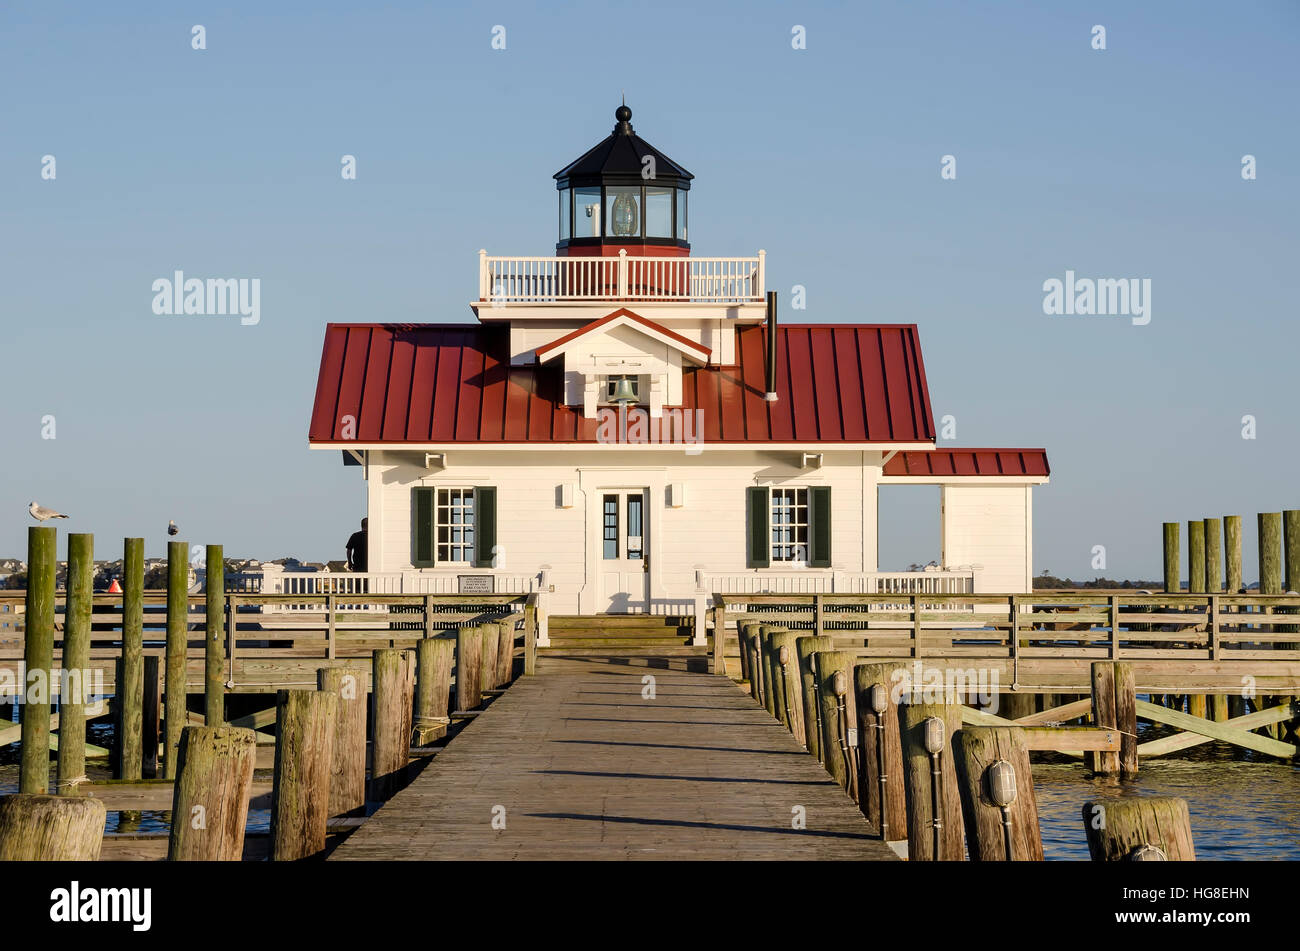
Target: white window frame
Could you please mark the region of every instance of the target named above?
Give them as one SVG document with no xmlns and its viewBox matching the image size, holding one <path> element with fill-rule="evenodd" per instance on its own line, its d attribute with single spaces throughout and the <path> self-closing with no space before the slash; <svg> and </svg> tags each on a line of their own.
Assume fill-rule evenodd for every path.
<svg viewBox="0 0 1300 951">
<path fill-rule="evenodd" d="M 771 486 L 769 492 L 768 520 L 769 566 L 805 567 L 809 564 L 812 526 L 811 495 L 809 486 Z M 791 512 L 793 517 L 786 523 L 777 518 L 778 511 Z M 789 536 L 784 540 L 777 540 L 778 531 Z M 778 509 L 778 499 L 783 503 Z M 800 529 L 803 537 L 799 538 Z"/>
<path fill-rule="evenodd" d="M 477 529 L 477 510 L 474 486 L 458 486 L 438 485 L 434 487 L 433 550 L 433 559 L 435 566 L 473 566 L 475 559 L 475 533 Z M 460 511 L 464 511 L 463 501 L 467 496 L 471 503 L 470 520 L 458 526 L 454 523 L 448 522 L 445 526 L 450 531 L 458 527 L 463 529 L 468 526 L 470 539 L 468 543 L 463 539 L 459 542 L 441 540 L 441 530 L 445 527 L 442 517 L 444 512 L 451 513 L 458 507 L 453 503 L 444 505 L 442 499 L 442 493 L 460 493 Z M 466 550 L 467 557 L 463 560 L 442 557 L 444 549 L 451 551 L 458 549 Z"/>
</svg>

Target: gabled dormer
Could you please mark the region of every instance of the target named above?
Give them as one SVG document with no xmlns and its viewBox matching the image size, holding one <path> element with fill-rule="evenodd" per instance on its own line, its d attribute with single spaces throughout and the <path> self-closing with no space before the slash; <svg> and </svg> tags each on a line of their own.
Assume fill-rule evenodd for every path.
<svg viewBox="0 0 1300 951">
<path fill-rule="evenodd" d="M 584 418 L 596 418 L 600 406 L 620 404 L 646 406 L 652 418 L 660 418 L 664 406 L 680 406 L 682 402 L 682 372 L 684 366 L 708 366 L 711 349 L 623 307 L 536 349 L 536 359 L 543 364 L 562 360 L 565 405 L 581 406 Z"/>
</svg>

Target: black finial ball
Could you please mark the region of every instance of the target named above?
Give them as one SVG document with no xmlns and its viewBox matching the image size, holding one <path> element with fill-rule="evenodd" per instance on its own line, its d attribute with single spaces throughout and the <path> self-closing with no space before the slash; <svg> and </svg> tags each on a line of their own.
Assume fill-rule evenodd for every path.
<svg viewBox="0 0 1300 951">
<path fill-rule="evenodd" d="M 629 122 L 632 116 L 632 110 L 624 104 L 617 108 L 615 114 L 616 120 L 620 122 Z"/>
</svg>

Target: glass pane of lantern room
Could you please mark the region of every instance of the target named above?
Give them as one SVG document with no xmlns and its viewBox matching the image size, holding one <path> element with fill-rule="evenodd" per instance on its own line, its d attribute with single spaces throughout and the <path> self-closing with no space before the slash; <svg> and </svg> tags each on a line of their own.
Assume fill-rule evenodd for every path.
<svg viewBox="0 0 1300 951">
<path fill-rule="evenodd" d="M 647 186 L 646 191 L 645 217 L 646 221 L 646 236 L 650 238 L 673 238 L 672 212 L 673 208 L 673 188 Z"/>
<path fill-rule="evenodd" d="M 636 186 L 607 186 L 605 204 L 607 237 L 640 237 L 641 231 L 640 188 Z"/>
<path fill-rule="evenodd" d="M 571 190 L 564 189 L 559 192 L 559 240 L 567 240 L 571 235 L 570 221 L 571 217 Z"/>
<path fill-rule="evenodd" d="M 592 237 L 601 237 L 601 202 L 600 187 L 574 188 L 573 215 L 573 227 L 572 238 Z"/>
<path fill-rule="evenodd" d="M 683 189 L 678 189 L 676 193 L 677 209 L 677 239 L 681 241 L 687 241 L 687 191 Z"/>
</svg>

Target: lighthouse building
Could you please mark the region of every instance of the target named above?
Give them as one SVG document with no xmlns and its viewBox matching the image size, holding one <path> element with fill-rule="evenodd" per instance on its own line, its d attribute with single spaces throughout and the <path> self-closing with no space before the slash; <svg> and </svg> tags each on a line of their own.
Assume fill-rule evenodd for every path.
<svg viewBox="0 0 1300 951">
<path fill-rule="evenodd" d="M 501 256 L 480 250 L 473 322 L 328 324 L 308 437 L 312 448 L 336 451 L 366 479 L 368 527 L 367 591 L 399 593 L 538 592 L 547 616 L 645 613 L 696 619 L 694 637 L 703 642 L 703 613 L 715 593 L 1025 592 L 1031 588 L 1032 489 L 1049 478 L 1042 449 L 939 449 L 917 326 L 869 323 L 796 324 L 783 321 L 765 279 L 764 251 L 736 257 L 697 257 L 689 241 L 692 174 L 636 134 L 628 107 L 620 106 L 612 133 L 554 175 L 558 199 L 556 252 L 548 256 Z M 941 485 L 941 564 L 921 573 L 877 563 L 879 488 L 893 484 Z"/>
</svg>

